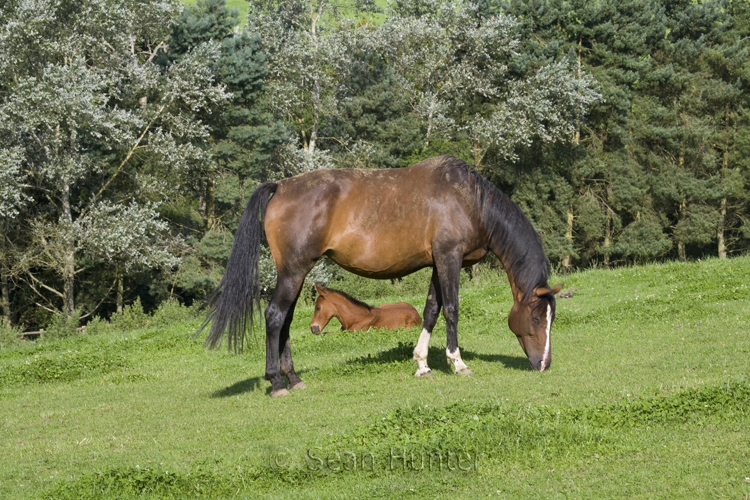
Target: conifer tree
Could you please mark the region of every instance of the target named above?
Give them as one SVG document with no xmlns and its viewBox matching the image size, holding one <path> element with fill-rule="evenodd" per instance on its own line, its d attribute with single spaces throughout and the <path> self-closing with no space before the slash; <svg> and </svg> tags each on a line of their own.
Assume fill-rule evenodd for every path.
<svg viewBox="0 0 750 500">
<path fill-rule="evenodd" d="M 189 296 L 202 295 L 217 285 L 232 244 L 231 232 L 236 228 L 245 200 L 259 182 L 274 178 L 280 174 L 274 169 L 273 154 L 289 138 L 289 132 L 284 124 L 272 115 L 265 91 L 268 70 L 265 53 L 261 49 L 260 34 L 236 29 L 240 22 L 237 10 L 228 8 L 224 0 L 199 0 L 195 6 L 185 7 L 172 30 L 168 51 L 160 56 L 162 63 L 180 59 L 196 47 L 212 42 L 219 44 L 220 55 L 211 67 L 217 80 L 232 96 L 220 109 L 207 110 L 200 118 L 209 126 L 211 131 L 208 144 L 212 160 L 190 183 L 197 201 L 197 208 L 188 199 L 183 200 L 171 206 L 172 216 L 190 229 L 184 232 L 193 249 L 186 257 L 176 282 Z M 191 220 L 189 213 L 196 208 L 201 217 L 200 223 Z"/>
</svg>

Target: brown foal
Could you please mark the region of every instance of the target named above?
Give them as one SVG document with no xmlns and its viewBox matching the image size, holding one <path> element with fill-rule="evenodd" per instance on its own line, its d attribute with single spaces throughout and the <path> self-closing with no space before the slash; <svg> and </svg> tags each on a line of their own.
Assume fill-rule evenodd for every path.
<svg viewBox="0 0 750 500">
<path fill-rule="evenodd" d="M 341 324 L 341 330 L 356 331 L 368 330 L 372 328 L 392 329 L 403 328 L 409 328 L 422 325 L 422 320 L 415 308 L 409 304 L 404 302 L 384 304 L 378 307 L 374 307 L 353 298 L 343 292 L 325 287 L 319 284 L 314 284 L 315 288 L 318 293 L 310 326 L 312 334 L 320 334 L 331 319 L 335 317 Z"/>
</svg>

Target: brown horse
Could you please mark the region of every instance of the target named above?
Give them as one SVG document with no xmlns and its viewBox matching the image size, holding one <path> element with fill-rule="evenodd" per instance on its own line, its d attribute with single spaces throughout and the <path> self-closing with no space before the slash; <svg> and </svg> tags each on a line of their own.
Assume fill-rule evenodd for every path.
<svg viewBox="0 0 750 500">
<path fill-rule="evenodd" d="M 424 312 L 424 326 L 413 355 L 418 364 L 417 377 L 430 374 L 427 358 L 429 340 L 441 307 L 446 322 L 448 363 L 454 364 L 457 374 L 472 374 L 461 358 L 457 337 L 459 269 L 475 264 L 490 250 L 500 259 L 508 275 L 514 302 L 507 321 L 529 360 L 532 369 L 543 371 L 551 365 L 550 331 L 555 315 L 555 297 L 563 285 L 548 286 L 549 267 L 539 236 L 516 204 L 497 188 L 462 161 L 449 156 L 439 156 L 399 170 L 331 169 L 313 171 L 275 182 L 262 183 L 251 196 L 237 230 L 224 278 L 207 300 L 211 308 L 203 328 L 212 322 L 206 345 L 218 346 L 227 330 L 229 348 L 242 349 L 247 322 L 252 326 L 254 308 L 260 308 L 258 266 L 263 228 L 278 273 L 277 283 L 265 312 L 266 330 L 266 379 L 271 382 L 273 397 L 288 394 L 281 377 L 286 375 L 290 389 L 305 387 L 293 367 L 289 331 L 295 306 L 305 277 L 323 254 L 345 269 L 368 278 L 395 279 L 429 266 L 433 271 Z"/>
<path fill-rule="evenodd" d="M 368 330 L 372 328 L 395 329 L 402 327 L 408 328 L 422 325 L 422 320 L 415 308 L 409 304 L 404 302 L 389 304 L 383 304 L 377 308 L 355 299 L 343 292 L 325 287 L 319 284 L 314 284 L 315 288 L 318 293 L 313 316 L 310 327 L 313 334 L 320 334 L 331 319 L 335 317 L 340 321 L 342 330 L 355 331 Z"/>
</svg>

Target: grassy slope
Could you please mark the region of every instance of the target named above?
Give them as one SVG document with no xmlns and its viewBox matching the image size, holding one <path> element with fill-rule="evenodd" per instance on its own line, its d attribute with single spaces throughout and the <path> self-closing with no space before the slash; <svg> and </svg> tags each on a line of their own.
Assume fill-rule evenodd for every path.
<svg viewBox="0 0 750 500">
<path fill-rule="evenodd" d="M 410 493 L 448 498 L 460 490 L 467 497 L 531 497 L 549 493 L 570 497 L 744 497 L 750 493 L 747 397 L 725 400 L 721 386 L 747 387 L 750 370 L 750 257 L 720 260 L 576 273 L 565 278 L 566 285 L 582 289 L 571 299 L 559 300 L 553 335 L 553 369 L 541 374 L 526 370 L 527 362 L 505 322 L 511 304 L 507 284 L 500 281 L 462 290 L 459 340 L 464 358 L 476 375 L 470 378 L 453 377 L 445 361 L 444 325 L 439 321 L 429 355 L 435 378 L 415 380 L 410 354 L 419 330 L 309 335 L 310 307 L 300 309 L 293 325 L 295 364 L 310 388 L 283 399 L 269 399 L 262 345 L 240 356 L 205 351 L 191 336 L 199 321 L 148 330 L 79 338 L 0 352 L 0 498 L 18 498 L 38 496 L 81 498 L 103 489 L 112 497 L 143 489 L 155 496 L 228 496 L 273 498 L 394 497 Z M 397 454 L 463 452 L 481 456 L 475 471 L 406 470 L 387 456 L 392 449 Z M 377 455 L 374 472 L 345 472 L 336 460 L 346 451 L 362 456 L 365 451 Z M 311 448 L 313 455 L 334 460 L 313 472 L 304 456 Z M 381 303 L 405 298 L 421 310 L 423 296 L 385 297 Z M 694 404 L 701 393 L 708 405 Z"/>
</svg>

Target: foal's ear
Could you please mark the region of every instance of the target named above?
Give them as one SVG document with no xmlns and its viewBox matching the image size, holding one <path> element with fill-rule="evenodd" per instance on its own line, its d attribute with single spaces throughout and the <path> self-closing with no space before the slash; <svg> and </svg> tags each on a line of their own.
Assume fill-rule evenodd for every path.
<svg viewBox="0 0 750 500">
<path fill-rule="evenodd" d="M 325 292 L 324 288 L 319 284 L 315 282 L 314 286 L 319 295 L 323 295 Z"/>
<path fill-rule="evenodd" d="M 539 297 L 550 294 L 556 295 L 563 288 L 563 284 L 560 283 L 550 288 L 543 287 L 539 287 L 535 288 L 534 293 L 534 297 Z"/>
</svg>

